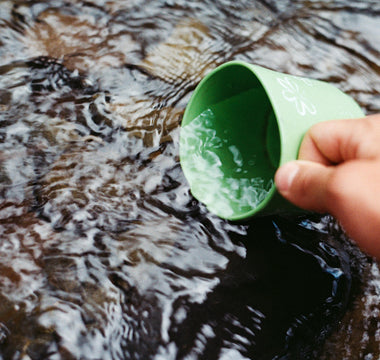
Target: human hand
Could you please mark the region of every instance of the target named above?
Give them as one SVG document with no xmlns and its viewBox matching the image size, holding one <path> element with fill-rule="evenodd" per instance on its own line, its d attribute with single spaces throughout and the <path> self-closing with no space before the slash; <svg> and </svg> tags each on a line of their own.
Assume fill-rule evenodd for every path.
<svg viewBox="0 0 380 360">
<path fill-rule="evenodd" d="M 380 114 L 358 119 L 336 120 L 319 123 L 313 126 L 304 137 L 299 152 L 299 160 L 289 162 L 278 169 L 275 176 L 275 181 L 278 191 L 287 199 L 299 207 L 309 210 L 320 212 L 328 212 L 338 219 L 345 231 L 364 251 L 380 259 Z"/>
</svg>

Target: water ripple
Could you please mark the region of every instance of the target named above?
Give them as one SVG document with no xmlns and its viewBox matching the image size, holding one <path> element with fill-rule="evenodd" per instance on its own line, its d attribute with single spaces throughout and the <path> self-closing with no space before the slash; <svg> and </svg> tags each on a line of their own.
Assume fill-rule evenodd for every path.
<svg viewBox="0 0 380 360">
<path fill-rule="evenodd" d="M 1 1 L 0 28 L 0 359 L 211 359 L 293 359 L 379 358 L 378 321 L 378 264 L 367 259 L 346 236 L 331 217 L 318 215 L 258 218 L 248 224 L 235 224 L 218 219 L 192 197 L 180 166 L 178 156 L 179 127 L 185 107 L 194 88 L 207 73 L 226 60 L 241 59 L 280 71 L 329 81 L 353 96 L 368 113 L 379 111 L 380 88 L 377 33 L 379 8 L 377 0 L 355 1 L 231 1 L 139 0 L 127 1 Z M 343 331 L 333 331 L 339 320 Z"/>
</svg>

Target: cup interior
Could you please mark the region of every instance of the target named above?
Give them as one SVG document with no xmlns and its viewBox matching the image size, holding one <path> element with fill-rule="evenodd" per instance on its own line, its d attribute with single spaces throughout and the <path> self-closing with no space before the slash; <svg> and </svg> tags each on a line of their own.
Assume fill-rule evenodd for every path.
<svg viewBox="0 0 380 360">
<path fill-rule="evenodd" d="M 251 216 L 261 208 L 274 191 L 273 177 L 280 161 L 280 137 L 275 114 L 267 94 L 260 81 L 249 67 L 238 63 L 232 63 L 220 67 L 206 77 L 196 89 L 186 109 L 182 123 L 180 146 L 181 164 L 194 196 L 220 217 L 233 220 L 239 220 Z"/>
</svg>

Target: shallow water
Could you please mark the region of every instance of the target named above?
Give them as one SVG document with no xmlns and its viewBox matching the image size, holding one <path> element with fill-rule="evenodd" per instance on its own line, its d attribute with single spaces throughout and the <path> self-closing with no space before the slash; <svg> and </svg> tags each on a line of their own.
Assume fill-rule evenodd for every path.
<svg viewBox="0 0 380 360">
<path fill-rule="evenodd" d="M 380 8 L 378 1 L 228 1 L 138 1 L 19 1 L 0 1 L 0 359 L 317 359 L 378 359 L 380 355 L 379 320 L 380 278 L 378 264 L 360 253 L 329 216 L 259 218 L 249 224 L 235 224 L 216 218 L 192 197 L 178 161 L 178 127 L 191 92 L 206 73 L 227 60 L 240 59 L 280 71 L 329 81 L 355 98 L 367 113 L 380 112 L 380 46 L 378 40 Z"/>
</svg>

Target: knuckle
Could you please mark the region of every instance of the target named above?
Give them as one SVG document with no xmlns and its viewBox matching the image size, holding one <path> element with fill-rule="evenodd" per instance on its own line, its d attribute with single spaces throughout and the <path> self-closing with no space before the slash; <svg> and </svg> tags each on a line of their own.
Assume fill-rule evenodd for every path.
<svg viewBox="0 0 380 360">
<path fill-rule="evenodd" d="M 379 145 L 378 147 L 380 136 L 380 125 L 379 118 L 367 117 L 360 120 L 360 127 L 356 133 L 355 133 L 358 138 L 354 156 L 356 158 L 373 158 L 379 156 Z"/>
</svg>

